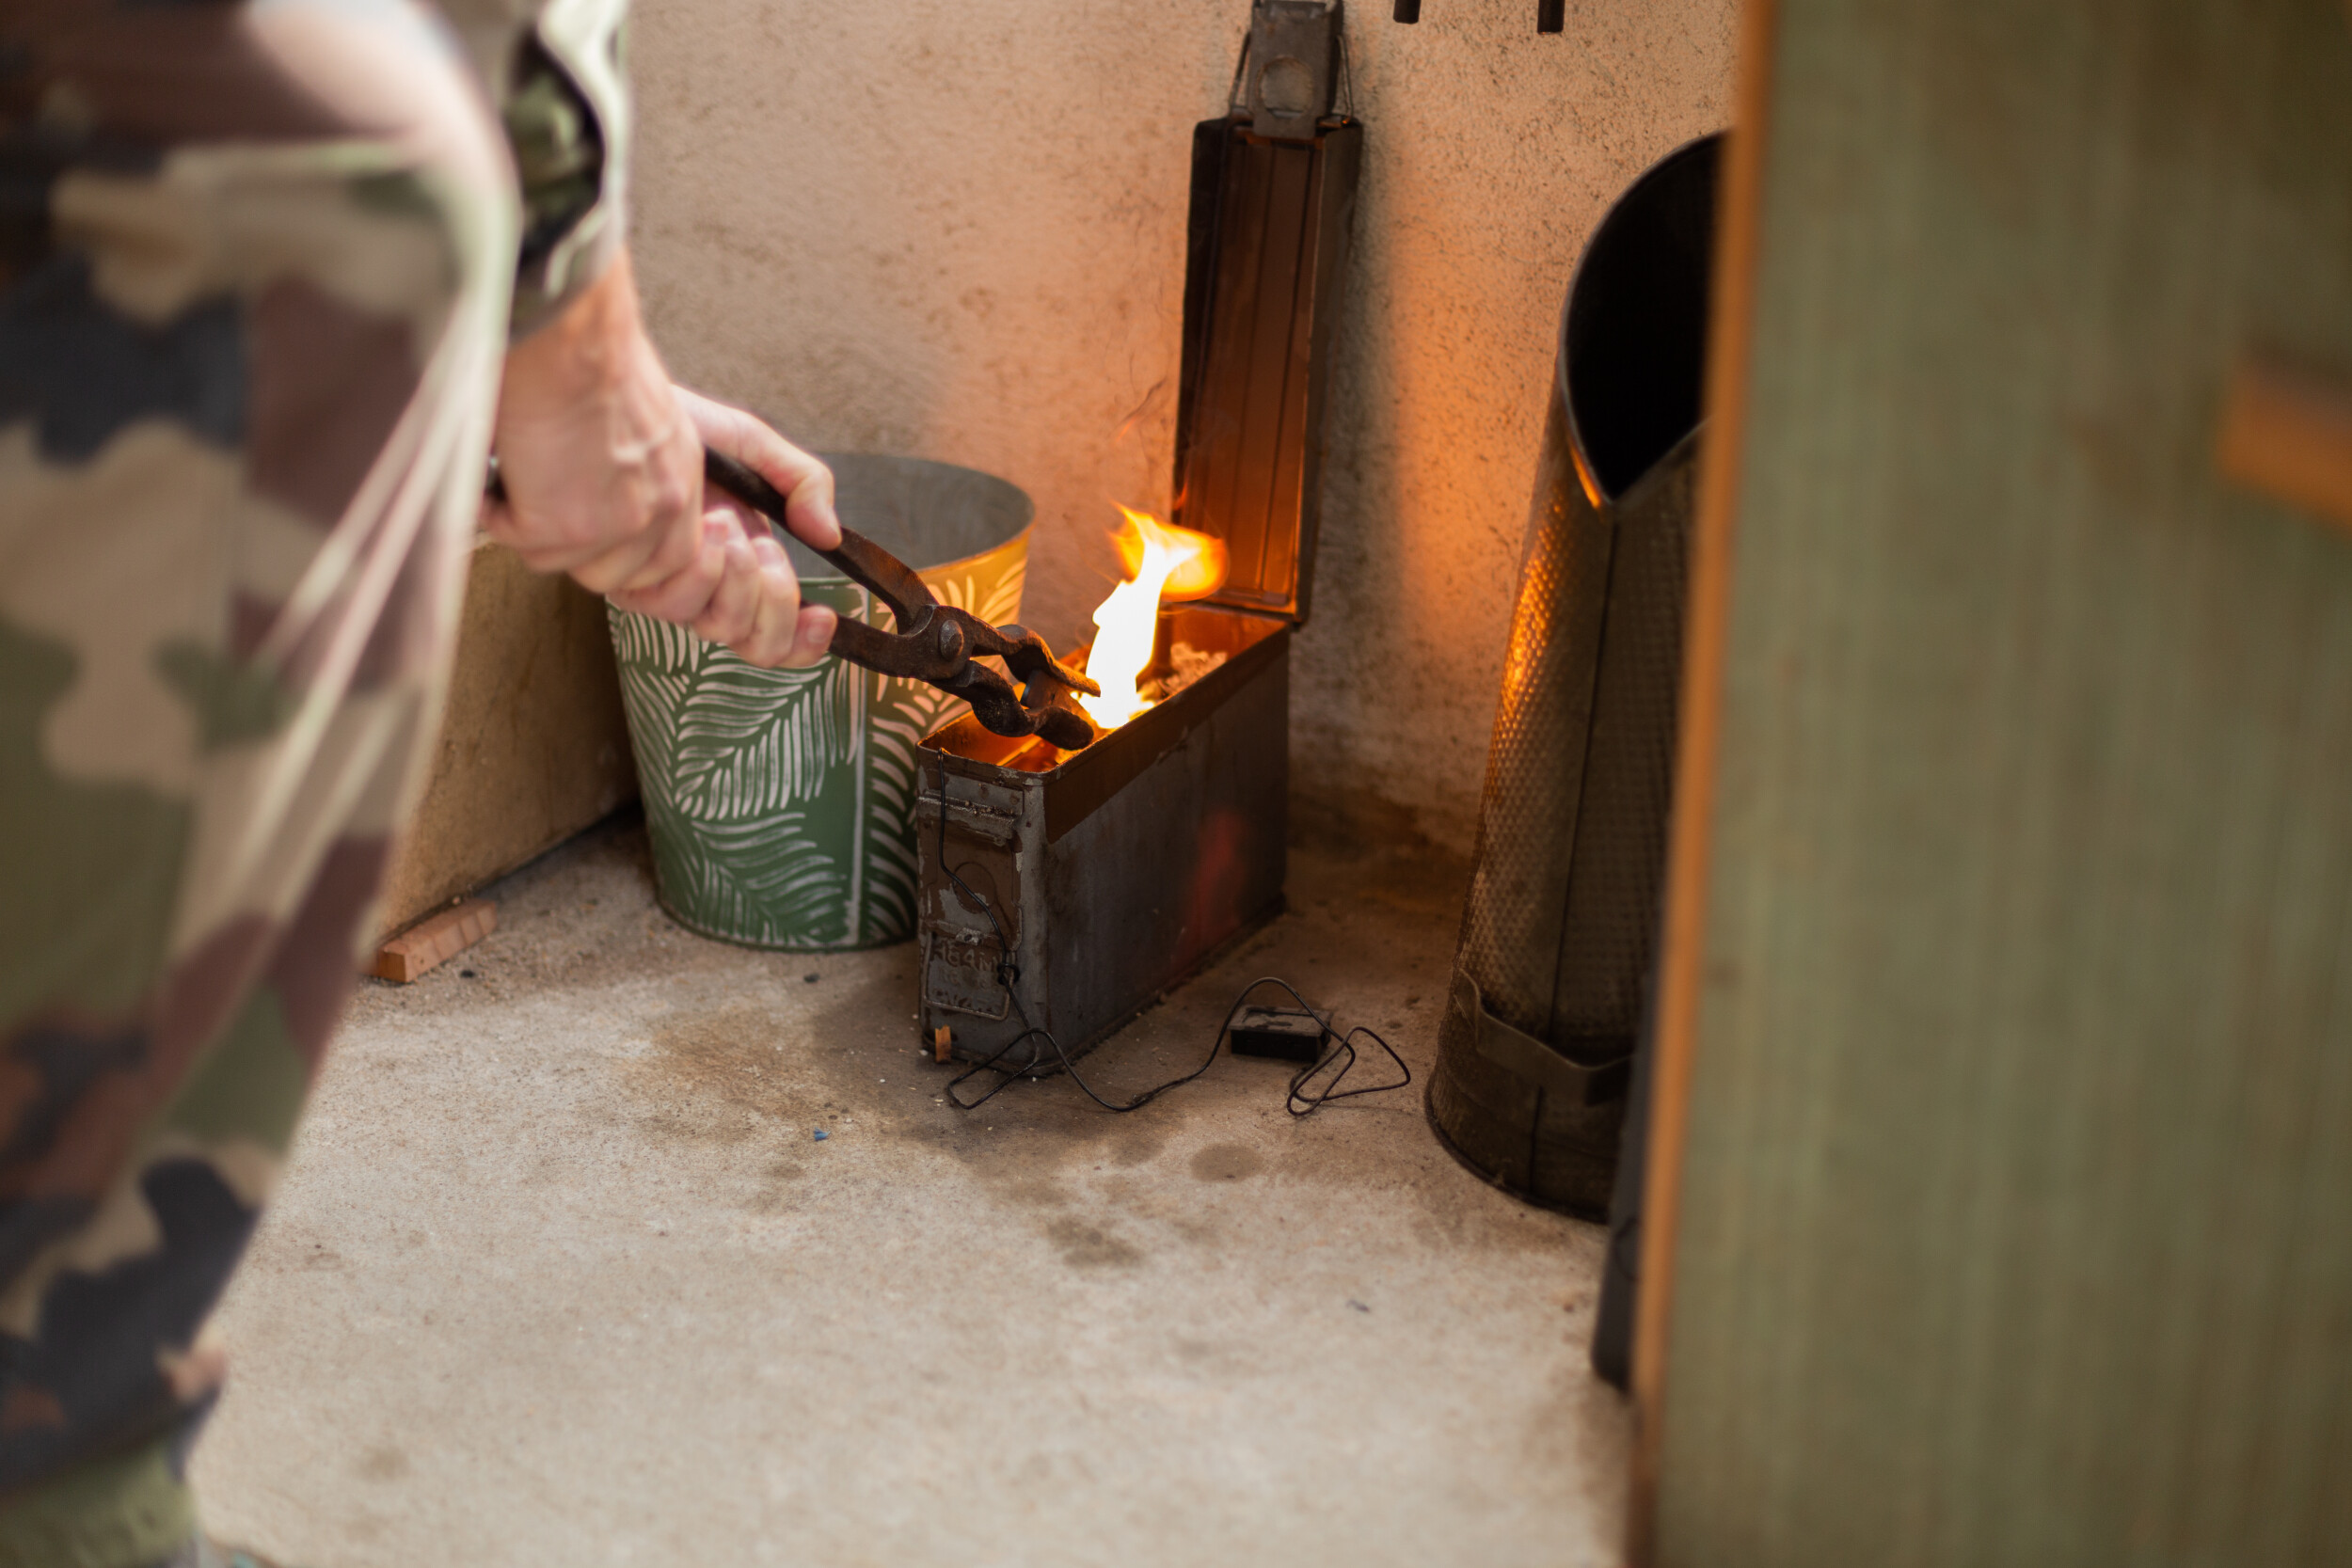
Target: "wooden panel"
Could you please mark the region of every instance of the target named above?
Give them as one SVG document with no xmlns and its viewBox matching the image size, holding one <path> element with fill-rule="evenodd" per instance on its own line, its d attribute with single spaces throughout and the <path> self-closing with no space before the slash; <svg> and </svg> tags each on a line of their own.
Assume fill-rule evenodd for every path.
<svg viewBox="0 0 2352 1568">
<path fill-rule="evenodd" d="M 1747 0 L 1742 9 L 1735 114 L 1718 196 L 1717 255 L 1706 390 L 1707 412 L 1696 525 L 1692 544 L 1676 785 L 1660 958 L 1658 1016 L 1642 1204 L 1644 1224 L 1632 1386 L 1637 1417 L 1628 1519 L 1629 1559 L 1640 1568 L 1656 1562 L 1667 1354 L 1677 1282 L 1675 1265 L 1719 772 L 1726 636 L 1740 475 L 1747 445 L 1762 177 L 1770 129 L 1768 114 L 1779 0 Z"/>
<path fill-rule="evenodd" d="M 2260 345 L 2318 366 L 2352 367 L 2352 32 L 2339 0 L 1783 1 L 1760 16 L 1772 80 L 1747 270 L 1755 311 L 1714 406 L 1736 411 L 1698 564 L 1687 778 L 1667 962 L 1653 1262 L 1641 1361 L 1652 1560 L 1677 1568 L 1981 1564 L 2246 1564 L 2352 1562 L 2352 537 L 2225 480 L 2214 453 L 2231 367 Z"/>
<path fill-rule="evenodd" d="M 637 786 L 603 601 L 565 578 L 532 575 L 512 551 L 483 538 L 473 551 L 445 710 L 424 791 L 401 837 L 383 897 L 379 925 L 387 934 L 534 858 L 637 797 Z"/>
</svg>

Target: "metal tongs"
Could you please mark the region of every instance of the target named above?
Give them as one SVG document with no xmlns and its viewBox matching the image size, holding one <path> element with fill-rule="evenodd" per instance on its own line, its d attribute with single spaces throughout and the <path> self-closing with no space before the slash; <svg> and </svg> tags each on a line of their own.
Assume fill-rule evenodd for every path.
<svg viewBox="0 0 2352 1568">
<path fill-rule="evenodd" d="M 1073 751 L 1091 745 L 1098 732 L 1075 705 L 1072 693 L 1102 694 L 1098 683 L 1060 663 L 1041 637 L 1016 625 L 998 628 L 959 608 L 940 603 L 915 572 L 872 541 L 845 527 L 838 548 L 815 552 L 880 599 L 897 618 L 893 633 L 845 615 L 840 618 L 828 649 L 833 655 L 879 673 L 918 680 L 968 702 L 983 727 L 1007 737 L 1039 736 L 1061 750 Z M 706 479 L 762 515 L 780 530 L 786 515 L 787 499 L 755 470 L 721 453 L 706 450 Z M 1000 657 L 1022 687 L 977 661 L 982 657 Z"/>
</svg>

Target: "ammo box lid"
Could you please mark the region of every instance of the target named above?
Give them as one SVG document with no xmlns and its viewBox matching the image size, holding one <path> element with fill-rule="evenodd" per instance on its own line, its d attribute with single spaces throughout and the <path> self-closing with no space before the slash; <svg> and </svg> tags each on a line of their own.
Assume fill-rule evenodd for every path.
<svg viewBox="0 0 2352 1568">
<path fill-rule="evenodd" d="M 1232 113 L 1195 129 L 1183 350 L 1175 451 L 1175 522 L 1223 540 L 1229 548 L 1229 580 L 1206 602 L 1306 622 L 1319 521 L 1324 414 L 1332 348 L 1343 300 L 1362 146 L 1361 123 L 1333 109 L 1339 72 L 1318 73 L 1319 113 L 1289 118 L 1301 138 L 1259 133 L 1286 124 L 1261 102 L 1282 89 L 1271 71 L 1296 65 L 1302 43 L 1287 36 L 1262 49 L 1257 35 L 1272 27 L 1329 31 L 1336 51 L 1336 12 L 1318 22 L 1313 6 L 1264 6 L 1256 20 L 1243 75 L 1243 101 Z"/>
</svg>

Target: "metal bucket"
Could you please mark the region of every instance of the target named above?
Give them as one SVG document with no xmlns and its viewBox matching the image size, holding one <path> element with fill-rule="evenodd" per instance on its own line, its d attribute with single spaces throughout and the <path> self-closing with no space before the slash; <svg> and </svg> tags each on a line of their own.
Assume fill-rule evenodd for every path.
<svg viewBox="0 0 2352 1568">
<path fill-rule="evenodd" d="M 744 945 L 804 952 L 892 944 L 914 936 L 918 873 L 913 831 L 920 742 L 964 706 L 922 682 L 879 675 L 832 657 L 805 671 L 764 671 L 673 626 L 613 609 L 611 623 L 663 908 L 691 930 Z M 915 567 L 939 598 L 997 625 L 1018 621 L 1034 506 L 1017 486 L 976 470 L 904 457 L 829 453 L 842 520 Z M 879 625 L 889 618 L 866 593 L 796 543 L 789 547 L 807 601 Z"/>
<path fill-rule="evenodd" d="M 1693 503 L 1719 136 L 1680 149 L 1647 172 L 1607 214 L 1580 262 L 1564 315 L 1547 434 L 1483 798 L 1477 860 L 1427 1103 L 1432 1125 L 1458 1157 L 1500 1186 L 1533 1201 L 1597 1221 L 1608 1214 L 1632 1059 L 1649 989 L 1662 892 L 1680 668 L 1685 556 Z"/>
</svg>

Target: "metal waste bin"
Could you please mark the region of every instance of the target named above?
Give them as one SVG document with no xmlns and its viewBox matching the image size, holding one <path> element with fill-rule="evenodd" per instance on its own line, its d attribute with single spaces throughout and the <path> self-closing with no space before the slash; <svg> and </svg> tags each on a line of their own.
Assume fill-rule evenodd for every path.
<svg viewBox="0 0 2352 1568">
<path fill-rule="evenodd" d="M 875 673 L 832 657 L 806 670 L 762 670 L 679 627 L 613 608 L 612 628 L 663 908 L 691 930 L 746 945 L 803 952 L 901 942 L 914 934 L 917 868 L 914 825 L 920 740 L 964 706 L 926 683 Z M 1034 505 L 1010 483 L 966 467 L 893 455 L 823 454 L 834 474 L 841 518 L 914 567 L 937 597 L 997 625 L 1018 620 Z M 807 602 L 885 626 L 889 612 L 867 593 L 796 541 L 787 544 Z"/>
<path fill-rule="evenodd" d="M 1426 1106 L 1439 1137 L 1472 1168 L 1514 1195 L 1592 1220 L 1608 1216 L 1635 1045 L 1647 1004 L 1661 914 L 1679 689 L 1686 557 L 1694 499 L 1720 135 L 1684 146 L 1646 172 L 1609 212 L 1581 259 L 1564 312 L 1550 408 L 1482 803 L 1477 858 Z"/>
</svg>

